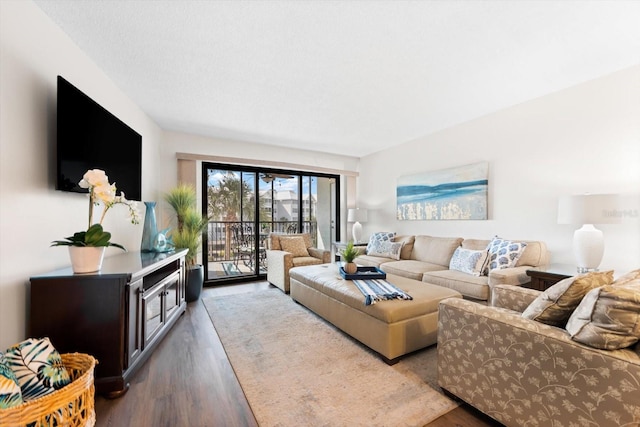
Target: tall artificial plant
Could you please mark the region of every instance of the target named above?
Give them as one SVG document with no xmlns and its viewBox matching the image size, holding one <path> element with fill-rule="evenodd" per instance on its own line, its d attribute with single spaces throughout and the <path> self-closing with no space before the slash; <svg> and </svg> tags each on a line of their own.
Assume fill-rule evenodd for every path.
<svg viewBox="0 0 640 427">
<path fill-rule="evenodd" d="M 189 249 L 185 259 L 187 266 L 192 267 L 196 264 L 196 259 L 200 246 L 202 236 L 207 230 L 209 219 L 198 212 L 196 203 L 197 199 L 195 190 L 191 185 L 185 184 L 179 184 L 165 195 L 166 202 L 172 207 L 176 214 L 177 228 L 171 231 L 170 237 L 175 247 Z"/>
</svg>

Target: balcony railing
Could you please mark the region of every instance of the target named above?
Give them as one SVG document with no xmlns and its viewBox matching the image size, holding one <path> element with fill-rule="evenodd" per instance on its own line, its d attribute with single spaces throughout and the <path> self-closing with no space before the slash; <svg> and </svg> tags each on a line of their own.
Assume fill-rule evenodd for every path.
<svg viewBox="0 0 640 427">
<path fill-rule="evenodd" d="M 258 250 L 262 251 L 267 248 L 267 242 L 269 233 L 273 232 L 290 234 L 298 232 L 298 221 L 262 221 L 258 223 L 258 234 L 254 229 L 255 225 L 253 221 L 210 221 L 208 229 L 207 252 L 208 262 L 233 262 L 237 265 L 239 260 L 246 265 L 250 265 L 255 260 L 256 238 L 259 238 Z M 314 245 L 316 245 L 317 221 L 302 221 L 302 232 L 310 234 Z M 261 255 L 257 254 L 260 262 L 262 260 Z M 267 269 L 262 264 L 260 267 Z"/>
</svg>

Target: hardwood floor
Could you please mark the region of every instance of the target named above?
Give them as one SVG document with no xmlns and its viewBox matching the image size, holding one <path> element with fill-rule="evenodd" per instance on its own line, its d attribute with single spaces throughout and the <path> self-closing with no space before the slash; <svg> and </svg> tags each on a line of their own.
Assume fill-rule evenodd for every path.
<svg viewBox="0 0 640 427">
<path fill-rule="evenodd" d="M 161 427 L 234 426 L 258 426 L 205 308 L 200 300 L 189 304 L 186 312 L 160 344 L 145 364 L 133 378 L 129 391 L 119 399 L 110 400 L 96 396 L 96 427 L 145 426 Z M 480 427 L 501 425 L 465 404 L 430 423 L 428 427 Z M 205 288 L 202 297 L 208 297 L 254 291 L 272 286 L 265 282 L 253 282 L 245 284 Z"/>
</svg>

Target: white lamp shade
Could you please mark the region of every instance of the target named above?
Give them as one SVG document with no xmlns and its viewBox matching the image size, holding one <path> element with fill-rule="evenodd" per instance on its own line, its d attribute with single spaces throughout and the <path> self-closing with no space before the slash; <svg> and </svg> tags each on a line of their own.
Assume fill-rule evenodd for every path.
<svg viewBox="0 0 640 427">
<path fill-rule="evenodd" d="M 615 194 L 587 194 L 583 195 L 576 195 L 561 197 L 558 204 L 558 224 L 609 224 L 621 222 L 620 218 L 615 213 L 619 206 L 619 196 Z"/>
<path fill-rule="evenodd" d="M 348 209 L 348 214 L 347 221 L 350 222 L 367 222 L 368 217 L 366 209 L 350 208 L 352 209 Z"/>
</svg>

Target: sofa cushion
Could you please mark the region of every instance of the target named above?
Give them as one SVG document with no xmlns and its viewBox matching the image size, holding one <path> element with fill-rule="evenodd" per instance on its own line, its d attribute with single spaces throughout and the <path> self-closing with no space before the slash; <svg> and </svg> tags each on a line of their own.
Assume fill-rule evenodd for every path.
<svg viewBox="0 0 640 427">
<path fill-rule="evenodd" d="M 487 248 L 489 255 L 489 261 L 487 274 L 493 270 L 504 269 L 514 267 L 522 254 L 527 245 L 527 243 L 508 240 L 495 236 L 489 244 Z"/>
<path fill-rule="evenodd" d="M 479 239 L 464 239 L 461 245 L 461 247 L 465 249 L 476 250 L 486 250 L 491 240 Z"/>
<path fill-rule="evenodd" d="M 280 242 L 280 238 L 285 237 L 285 238 L 289 237 L 302 236 L 305 242 L 307 248 L 311 247 L 313 244 L 310 233 L 298 233 L 294 234 L 276 233 L 274 232 L 269 234 L 269 249 L 274 250 L 282 250 Z"/>
<path fill-rule="evenodd" d="M 611 284 L 616 286 L 621 285 L 633 284 L 635 288 L 636 281 L 640 280 L 640 269 L 638 269 L 627 273 L 620 277 L 614 280 L 615 281 Z"/>
<path fill-rule="evenodd" d="M 525 318 L 538 321 L 550 325 L 555 326 L 564 327 L 571 314 L 576 308 L 585 295 L 591 290 L 609 284 L 613 282 L 613 271 L 608 271 L 604 272 L 593 272 L 572 277 L 562 280 L 545 290 L 521 315 Z"/>
<path fill-rule="evenodd" d="M 464 297 L 487 301 L 490 295 L 490 288 L 488 284 L 488 278 L 485 276 L 473 276 L 469 274 L 453 270 L 442 270 L 438 271 L 425 272 L 422 281 L 455 290 L 461 293 Z"/>
<path fill-rule="evenodd" d="M 427 236 L 416 236 L 413 249 L 411 256 L 411 259 L 439 265 L 447 269 L 452 256 L 456 248 L 460 246 L 463 240 L 462 238 L 451 238 Z"/>
<path fill-rule="evenodd" d="M 414 244 L 415 240 L 415 236 L 411 235 L 402 235 L 400 236 L 396 235 L 393 239 L 394 242 L 402 242 L 403 246 L 400 255 L 400 259 L 410 259 Z"/>
<path fill-rule="evenodd" d="M 534 266 L 534 267 L 546 265 L 549 263 L 549 255 L 545 243 L 538 241 L 530 241 L 524 240 L 523 243 L 526 243 L 526 247 L 517 261 L 515 266 Z"/>
<path fill-rule="evenodd" d="M 312 265 L 322 264 L 323 262 L 322 260 L 314 257 L 308 256 L 304 256 L 306 257 L 294 257 L 292 260 L 293 267 L 297 267 L 301 266 Z"/>
<path fill-rule="evenodd" d="M 396 261 L 390 258 L 367 255 L 359 255 L 354 261 L 357 265 L 364 266 L 378 267 L 384 263 Z"/>
<path fill-rule="evenodd" d="M 488 252 L 485 250 L 475 250 L 463 249 L 462 247 L 458 247 L 455 251 L 452 257 L 449 265 L 449 269 L 458 271 L 476 276 L 480 276 L 484 270 L 488 259 Z"/>
<path fill-rule="evenodd" d="M 380 241 L 373 243 L 372 247 L 368 253 L 368 255 L 373 256 L 383 257 L 390 258 L 396 260 L 400 260 L 401 251 L 404 244 L 403 242 Z"/>
<path fill-rule="evenodd" d="M 398 261 L 392 261 L 384 263 L 380 267 L 384 272 L 395 275 L 410 278 L 415 280 L 422 281 L 423 274 L 428 271 L 441 270 L 442 266 L 435 264 L 413 260 L 400 260 Z"/>
<path fill-rule="evenodd" d="M 395 232 L 374 232 L 370 237 L 366 250 L 367 255 L 372 250 L 374 246 L 380 242 L 392 241 L 395 236 Z"/>
<path fill-rule="evenodd" d="M 306 244 L 302 236 L 291 236 L 289 237 L 280 237 L 280 244 L 283 251 L 291 253 L 293 257 L 309 257 Z"/>
<path fill-rule="evenodd" d="M 630 280 L 625 279 L 618 285 L 614 284 L 593 289 L 586 294 L 567 322 L 566 329 L 571 335 L 573 340 L 592 347 L 607 350 L 614 350 L 628 347 L 637 343 L 640 339 L 640 279 Z"/>
</svg>

